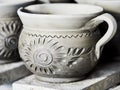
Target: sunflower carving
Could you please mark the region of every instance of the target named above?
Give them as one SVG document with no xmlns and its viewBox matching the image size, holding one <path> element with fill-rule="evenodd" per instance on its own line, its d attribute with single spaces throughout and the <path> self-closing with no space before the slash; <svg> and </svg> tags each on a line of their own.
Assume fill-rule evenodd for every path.
<svg viewBox="0 0 120 90">
<path fill-rule="evenodd" d="M 0 56 L 6 58 L 8 58 L 14 55 L 16 56 L 18 53 L 17 53 L 18 39 L 22 26 L 21 22 L 18 20 L 15 20 L 11 21 L 6 21 L 0 22 Z"/>
<path fill-rule="evenodd" d="M 30 44 L 25 47 L 24 52 L 24 59 L 27 65 L 27 67 L 28 67 L 32 70 L 36 72 L 39 72 L 43 74 L 55 74 L 58 69 L 59 71 L 59 61 L 63 60 L 60 58 L 65 58 L 65 53 L 64 49 L 65 51 L 64 47 L 59 44 L 59 42 L 52 40 L 54 39 L 42 38 L 38 38 L 34 40 L 31 40 Z"/>
</svg>

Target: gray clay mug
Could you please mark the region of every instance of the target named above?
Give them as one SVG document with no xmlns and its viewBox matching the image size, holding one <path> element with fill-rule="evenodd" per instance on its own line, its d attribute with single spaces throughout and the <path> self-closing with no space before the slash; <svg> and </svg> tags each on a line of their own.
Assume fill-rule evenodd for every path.
<svg viewBox="0 0 120 90">
<path fill-rule="evenodd" d="M 19 52 L 22 59 L 24 60 L 25 64 L 29 70 L 36 74 L 36 78 L 42 81 L 53 82 L 70 82 L 78 80 L 83 79 L 86 75 L 89 72 L 94 68 L 100 57 L 101 49 L 106 43 L 112 39 L 116 32 L 117 26 L 115 19 L 111 15 L 107 13 L 103 14 L 103 8 L 98 6 L 93 5 L 81 4 L 64 4 L 60 3 L 62 4 L 52 4 L 32 5 L 22 8 L 18 9 L 18 14 L 24 26 L 19 39 Z M 104 21 L 107 22 L 108 26 L 108 30 L 107 31 L 103 37 L 101 37 L 100 32 L 97 28 L 98 25 Z"/>
</svg>

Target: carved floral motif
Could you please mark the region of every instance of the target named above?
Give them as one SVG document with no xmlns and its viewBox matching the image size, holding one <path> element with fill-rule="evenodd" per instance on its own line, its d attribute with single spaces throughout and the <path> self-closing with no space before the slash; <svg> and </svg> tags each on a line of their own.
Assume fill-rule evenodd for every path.
<svg viewBox="0 0 120 90">
<path fill-rule="evenodd" d="M 17 53 L 18 39 L 21 29 L 22 25 L 21 23 L 17 18 L 16 20 L 4 21 L 0 22 L 0 56 L 5 57 L 3 58 L 8 58 L 12 56 L 14 54 L 15 55 L 19 54 Z"/>
<path fill-rule="evenodd" d="M 31 40 L 30 44 L 28 44 L 24 50 L 25 55 L 24 53 L 25 60 L 24 58 L 25 61 L 31 69 L 35 70 L 33 71 L 49 74 L 55 74 L 55 72 L 58 68 L 56 62 L 60 60 L 58 59 L 64 58 L 65 53 L 64 51 L 64 47 L 59 44 L 59 42 L 57 42 L 52 39 L 40 38 L 38 38 L 34 40 Z"/>
<path fill-rule="evenodd" d="M 86 58 L 84 56 L 90 53 L 93 49 L 93 47 L 87 47 L 85 48 L 69 48 L 67 53 L 66 60 L 67 64 L 65 64 L 69 67 L 73 67 L 72 66 L 77 64 L 79 62 L 77 61 L 83 60 Z"/>
</svg>

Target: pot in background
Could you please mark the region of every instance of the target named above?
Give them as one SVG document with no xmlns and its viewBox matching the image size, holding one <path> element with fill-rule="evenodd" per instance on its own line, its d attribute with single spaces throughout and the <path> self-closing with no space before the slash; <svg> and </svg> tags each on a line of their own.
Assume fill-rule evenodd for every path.
<svg viewBox="0 0 120 90">
<path fill-rule="evenodd" d="M 115 19 L 109 14 L 100 14 L 103 12 L 103 8 L 98 6 L 82 4 L 45 4 L 39 5 L 32 5 L 22 8 L 18 9 L 18 14 L 24 26 L 19 39 L 19 52 L 21 57 L 24 61 L 27 68 L 35 74 L 37 79 L 42 81 L 51 82 L 72 82 L 74 81 L 83 79 L 87 73 L 91 71 L 95 66 L 100 56 L 100 54 L 102 50 L 101 49 L 106 43 L 112 39 L 116 32 L 117 25 Z M 104 21 L 107 21 L 109 27 L 107 31 L 103 37 L 101 37 L 100 33 L 101 32 L 95 28 Z"/>
<path fill-rule="evenodd" d="M 0 64 L 6 63 L 14 61 L 16 61 L 20 60 L 19 54 L 18 51 L 18 40 L 20 33 L 22 29 L 22 24 L 17 14 L 17 9 L 22 6 L 27 6 L 25 5 L 33 4 L 34 2 L 34 0 L 0 0 Z"/>
<path fill-rule="evenodd" d="M 111 40 L 105 47 L 104 52 L 102 58 L 102 59 L 107 61 L 114 60 L 116 58 L 118 58 L 119 60 L 120 56 L 120 43 L 119 45 L 120 39 L 120 26 L 119 28 L 120 24 L 120 9 L 119 11 L 120 7 L 120 0 L 76 0 L 76 2 L 81 3 L 91 4 L 100 6 L 104 8 L 105 10 L 105 12 L 111 13 L 116 19 L 117 20 L 118 28 L 117 32 L 114 38 L 114 39 Z M 108 27 L 100 27 L 101 31 L 106 29 Z"/>
<path fill-rule="evenodd" d="M 120 0 L 75 0 L 76 2 L 81 3 L 91 4 L 96 5 L 103 7 L 106 11 L 112 13 L 112 15 L 114 15 L 117 19 L 118 21 L 120 18 L 120 9 L 119 11 L 120 7 Z"/>
</svg>

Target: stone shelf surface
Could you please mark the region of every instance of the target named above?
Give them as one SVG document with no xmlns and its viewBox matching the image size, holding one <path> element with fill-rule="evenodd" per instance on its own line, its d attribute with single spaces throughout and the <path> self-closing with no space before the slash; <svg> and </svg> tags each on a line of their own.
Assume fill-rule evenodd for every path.
<svg viewBox="0 0 120 90">
<path fill-rule="evenodd" d="M 120 84 L 118 85 L 117 85 L 109 89 L 110 90 L 120 90 Z"/>
<path fill-rule="evenodd" d="M 7 83 L 9 84 L 5 84 L 0 86 L 0 90 L 12 90 L 12 87 L 11 83 Z"/>
<path fill-rule="evenodd" d="M 20 80 L 15 82 L 13 85 L 13 90 L 107 90 L 112 87 L 118 84 L 119 82 L 120 84 L 120 60 L 114 60 L 116 61 L 102 64 L 98 64 L 96 68 L 92 73 L 90 76 L 89 76 L 84 80 L 72 83 L 60 84 L 48 83 L 36 80 L 34 75 L 29 76 Z"/>
<path fill-rule="evenodd" d="M 29 70 L 25 67 L 23 62 L 21 61 L 19 62 L 15 62 L 6 64 L 0 65 L 0 85 L 11 82 L 15 81 L 26 76 L 30 75 L 31 74 Z M 1 88 L 0 90 L 2 90 Z"/>
</svg>

